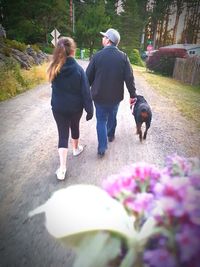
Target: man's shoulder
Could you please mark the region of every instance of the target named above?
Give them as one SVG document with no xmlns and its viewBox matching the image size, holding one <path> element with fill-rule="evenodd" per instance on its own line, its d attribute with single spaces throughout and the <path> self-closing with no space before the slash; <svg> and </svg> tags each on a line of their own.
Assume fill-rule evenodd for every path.
<svg viewBox="0 0 200 267">
<path fill-rule="evenodd" d="M 94 54 L 93 54 L 92 58 L 94 58 L 100 56 L 101 56 L 102 53 L 104 53 L 104 49 L 101 49 L 98 51 Z"/>
</svg>

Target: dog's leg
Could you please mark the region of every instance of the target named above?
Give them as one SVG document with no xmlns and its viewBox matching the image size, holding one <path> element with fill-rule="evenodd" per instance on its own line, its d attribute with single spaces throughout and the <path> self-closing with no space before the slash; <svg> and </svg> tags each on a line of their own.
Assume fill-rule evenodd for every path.
<svg viewBox="0 0 200 267">
<path fill-rule="evenodd" d="M 142 130 L 140 130 L 139 135 L 140 142 L 142 142 Z"/>
<path fill-rule="evenodd" d="M 146 140 L 147 135 L 147 131 L 149 130 L 146 129 L 143 136 L 143 139 Z"/>
<path fill-rule="evenodd" d="M 147 132 L 150 126 L 150 124 L 146 122 L 145 125 L 146 126 L 145 131 L 143 137 L 144 140 L 146 140 L 147 134 Z"/>
<path fill-rule="evenodd" d="M 138 123 L 137 126 L 137 134 L 139 134 L 139 137 L 141 143 L 142 141 L 142 132 L 141 128 L 142 124 L 140 123 Z"/>
</svg>

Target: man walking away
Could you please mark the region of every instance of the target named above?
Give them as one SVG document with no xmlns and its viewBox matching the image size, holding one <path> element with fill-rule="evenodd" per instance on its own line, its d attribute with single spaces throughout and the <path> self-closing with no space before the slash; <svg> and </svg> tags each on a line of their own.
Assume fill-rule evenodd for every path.
<svg viewBox="0 0 200 267">
<path fill-rule="evenodd" d="M 101 32 L 103 49 L 96 53 L 92 58 L 86 70 L 87 75 L 90 83 L 92 96 L 96 110 L 96 114 L 97 124 L 96 124 L 98 143 L 98 148 L 97 152 L 100 157 L 103 157 L 107 148 L 107 137 L 110 143 L 114 140 L 117 123 L 117 114 L 120 102 L 124 97 L 124 82 L 125 82 L 130 95 L 130 103 L 134 103 L 136 100 L 136 90 L 134 80 L 133 71 L 128 56 L 117 48 L 120 40 L 120 35 L 116 29 L 109 29 L 105 32 Z"/>
</svg>

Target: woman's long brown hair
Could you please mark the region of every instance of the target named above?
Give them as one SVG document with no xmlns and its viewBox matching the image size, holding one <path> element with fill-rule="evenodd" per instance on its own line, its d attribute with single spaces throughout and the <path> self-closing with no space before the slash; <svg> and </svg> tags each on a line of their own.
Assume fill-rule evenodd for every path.
<svg viewBox="0 0 200 267">
<path fill-rule="evenodd" d="M 55 48 L 53 53 L 53 57 L 51 62 L 47 70 L 48 77 L 50 82 L 53 81 L 56 76 L 59 72 L 61 68 L 65 62 L 68 56 L 72 54 L 76 49 L 76 44 L 72 38 L 68 37 L 63 37 L 59 39 L 57 44 Z"/>
</svg>

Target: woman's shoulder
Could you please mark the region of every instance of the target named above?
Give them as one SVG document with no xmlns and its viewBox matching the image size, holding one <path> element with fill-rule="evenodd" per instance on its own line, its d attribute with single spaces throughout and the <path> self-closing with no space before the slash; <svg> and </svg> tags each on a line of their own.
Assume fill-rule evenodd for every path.
<svg viewBox="0 0 200 267">
<path fill-rule="evenodd" d="M 84 73 L 84 69 L 83 68 L 77 60 L 76 61 L 76 66 L 78 70 L 82 73 Z"/>
</svg>

